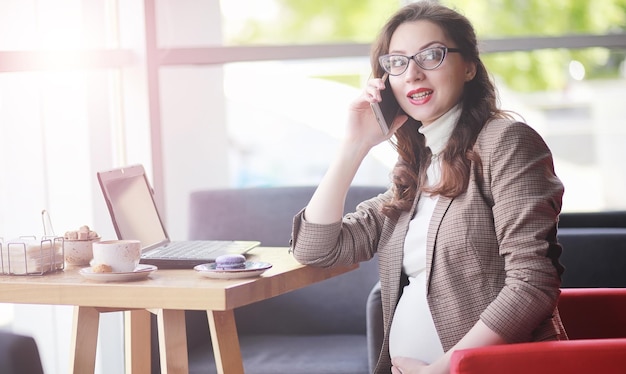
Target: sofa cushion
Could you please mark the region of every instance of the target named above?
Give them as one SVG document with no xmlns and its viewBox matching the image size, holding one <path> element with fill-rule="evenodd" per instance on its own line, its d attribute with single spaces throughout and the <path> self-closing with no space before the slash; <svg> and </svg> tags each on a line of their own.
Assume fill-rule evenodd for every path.
<svg viewBox="0 0 626 374">
<path fill-rule="evenodd" d="M 292 292 L 267 300 L 235 309 L 235 314 L 238 331 L 243 334 L 284 334 L 289 335 L 304 334 L 308 335 L 325 334 L 366 334 L 366 304 L 369 293 L 378 280 L 377 261 L 373 260 L 361 264 L 356 270 Z"/>
<path fill-rule="evenodd" d="M 559 228 L 570 228 L 575 227 L 584 228 L 582 227 L 591 228 L 626 228 L 626 211 L 603 211 L 599 212 L 569 212 L 561 213 L 559 217 Z"/>
<path fill-rule="evenodd" d="M 558 232 L 558 239 L 563 247 L 563 251 L 560 260 L 565 267 L 565 271 L 562 277 L 562 288 L 607 287 L 626 287 L 626 228 L 560 228 Z"/>
<path fill-rule="evenodd" d="M 276 374 L 280 373 L 299 374 L 364 374 L 369 372 L 365 339 L 365 335 L 349 335 L 345 334 L 294 336 L 278 335 L 239 335 L 245 374 Z M 207 374 L 216 373 L 215 363 L 212 350 L 210 345 L 204 345 L 189 352 L 189 373 Z"/>
</svg>

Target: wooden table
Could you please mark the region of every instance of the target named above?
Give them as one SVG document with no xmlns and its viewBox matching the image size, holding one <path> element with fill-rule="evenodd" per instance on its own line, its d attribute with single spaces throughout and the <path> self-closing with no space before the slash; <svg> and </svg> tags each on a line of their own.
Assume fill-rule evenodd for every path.
<svg viewBox="0 0 626 374">
<path fill-rule="evenodd" d="M 78 271 L 81 267 L 68 267 L 64 270 L 39 276 L 0 276 L 0 302 L 75 306 L 74 312 L 70 366 L 73 373 L 94 373 L 99 316 L 103 312 L 123 311 L 125 320 L 125 367 L 127 373 L 150 373 L 150 313 L 157 314 L 161 366 L 163 373 L 188 373 L 188 365 L 184 310 L 207 310 L 209 324 L 218 373 L 244 373 L 234 316 L 234 308 L 273 297 L 348 272 L 358 266 L 327 269 L 305 266 L 296 262 L 286 248 L 259 247 L 251 251 L 249 260 L 269 262 L 274 266 L 259 277 L 233 280 L 209 279 L 198 274 L 193 270 L 169 270 L 159 269 L 144 280 L 129 282 L 97 282 L 83 278 Z"/>
</svg>

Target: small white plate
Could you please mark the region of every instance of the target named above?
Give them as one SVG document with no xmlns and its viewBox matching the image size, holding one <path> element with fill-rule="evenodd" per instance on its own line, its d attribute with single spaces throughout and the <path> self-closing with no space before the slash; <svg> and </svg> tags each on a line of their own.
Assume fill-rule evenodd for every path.
<svg viewBox="0 0 626 374">
<path fill-rule="evenodd" d="M 156 266 L 143 264 L 139 264 L 136 269 L 132 272 L 110 273 L 97 273 L 92 271 L 91 267 L 82 268 L 79 272 L 82 276 L 88 279 L 98 281 L 105 282 L 128 281 L 132 281 L 147 278 L 150 274 L 158 269 Z"/>
<path fill-rule="evenodd" d="M 265 262 L 251 262 L 247 261 L 245 264 L 245 268 L 241 269 L 216 269 L 216 263 L 211 263 L 203 264 L 195 266 L 194 269 L 202 276 L 217 279 L 231 279 L 255 277 L 260 275 L 268 269 L 272 267 L 272 264 Z"/>
</svg>

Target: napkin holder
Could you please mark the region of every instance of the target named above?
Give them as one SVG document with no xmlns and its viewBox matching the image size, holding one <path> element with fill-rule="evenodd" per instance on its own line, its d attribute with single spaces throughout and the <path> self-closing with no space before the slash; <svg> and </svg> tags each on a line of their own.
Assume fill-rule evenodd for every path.
<svg viewBox="0 0 626 374">
<path fill-rule="evenodd" d="M 15 240 L 5 242 L 0 237 L 0 274 L 9 275 L 41 275 L 50 272 L 64 269 L 64 238 L 55 236 L 44 236 L 39 239 L 34 236 L 25 236 Z"/>
</svg>

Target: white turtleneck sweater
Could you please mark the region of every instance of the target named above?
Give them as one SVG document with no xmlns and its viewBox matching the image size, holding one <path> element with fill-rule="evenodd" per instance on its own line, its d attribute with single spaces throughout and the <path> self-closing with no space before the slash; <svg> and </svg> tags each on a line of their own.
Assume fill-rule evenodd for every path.
<svg viewBox="0 0 626 374">
<path fill-rule="evenodd" d="M 421 193 L 414 218 L 410 222 L 404 245 L 403 264 L 403 271 L 409 276 L 409 283 L 404 289 L 402 295 L 396 308 L 390 331 L 389 346 L 391 357 L 401 356 L 415 358 L 430 364 L 444 354 L 440 339 L 436 330 L 426 297 L 426 244 L 428 228 L 433 212 L 439 196 Z M 444 149 L 461 113 L 461 108 L 459 104 L 429 125 L 420 127 L 418 131 L 424 135 L 426 140 L 426 146 L 430 148 L 433 156 L 432 162 L 427 170 L 428 185 L 436 185 L 441 179 L 441 165 L 438 155 Z"/>
</svg>

